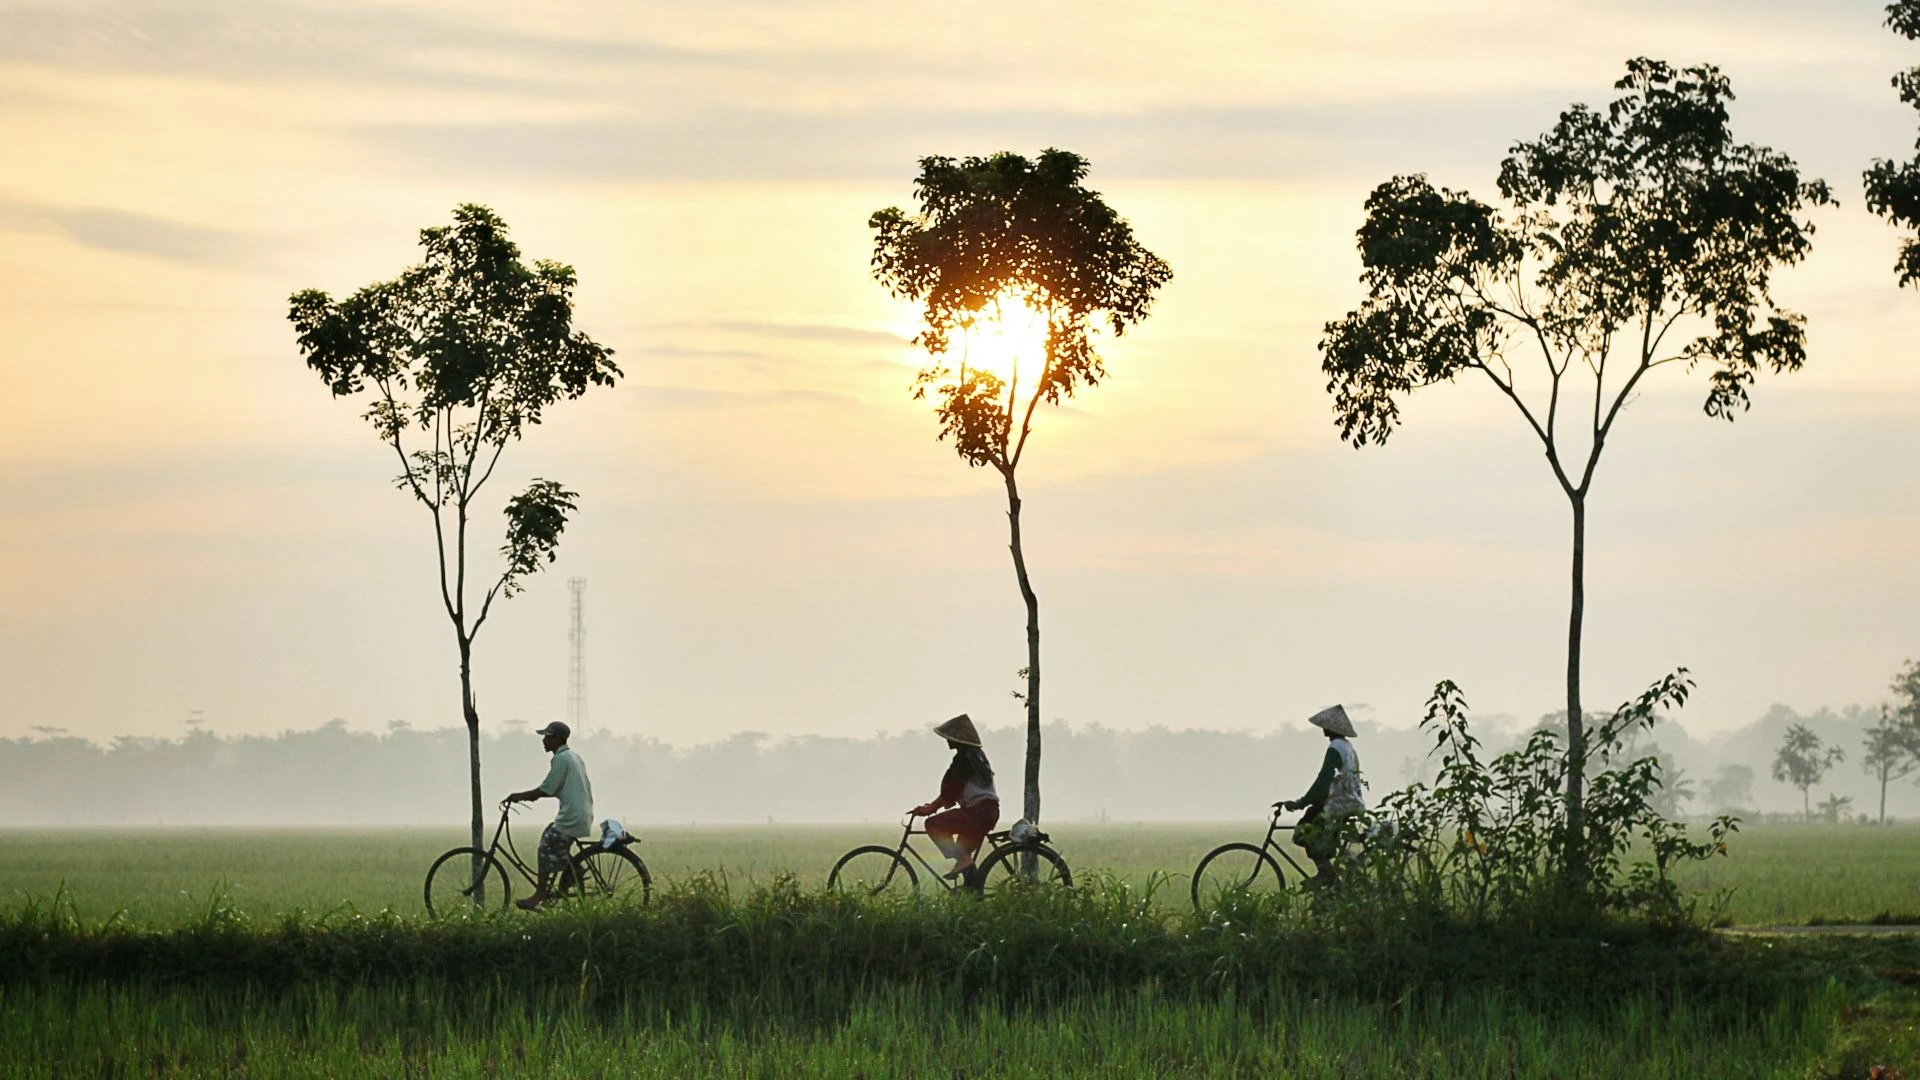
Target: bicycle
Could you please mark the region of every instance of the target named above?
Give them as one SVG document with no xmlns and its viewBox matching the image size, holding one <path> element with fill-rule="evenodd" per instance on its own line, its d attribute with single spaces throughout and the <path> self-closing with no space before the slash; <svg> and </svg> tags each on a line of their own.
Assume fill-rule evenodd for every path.
<svg viewBox="0 0 1920 1080">
<path fill-rule="evenodd" d="M 1307 870 L 1275 839 L 1277 833 L 1292 832 L 1299 823 L 1281 824 L 1281 818 L 1287 811 L 1283 804 L 1275 804 L 1266 836 L 1260 845 L 1241 842 L 1222 844 L 1201 859 L 1192 876 L 1191 897 L 1196 910 L 1205 910 L 1205 899 L 1217 899 L 1225 893 L 1261 894 L 1280 891 L 1288 887 L 1287 875 L 1280 865 L 1283 861 L 1293 872 L 1296 882 L 1309 878 Z M 1262 888 L 1262 881 L 1271 880 L 1271 888 Z"/>
<path fill-rule="evenodd" d="M 829 873 L 828 891 L 844 891 L 871 895 L 917 893 L 920 877 L 906 856 L 911 855 L 935 881 L 950 892 L 968 888 L 977 893 L 1014 886 L 1072 887 L 1071 873 L 1065 860 L 1048 845 L 1049 835 L 1035 830 L 1015 841 L 1011 830 L 989 833 L 986 839 L 991 849 L 972 874 L 952 883 L 911 844 L 911 837 L 927 833 L 914 827 L 915 814 L 909 812 L 903 820 L 903 836 L 895 848 L 876 845 L 859 846 L 842 856 Z M 1022 864 L 1029 855 L 1034 860 L 1031 873 Z"/>
<path fill-rule="evenodd" d="M 430 916 L 438 917 L 466 907 L 476 912 L 504 910 L 511 902 L 511 886 L 505 867 L 510 864 L 530 887 L 538 888 L 538 872 L 518 855 L 507 823 L 520 804 L 502 801 L 500 820 L 488 849 L 467 846 L 455 848 L 438 857 L 427 872 L 423 896 Z M 646 865 L 629 846 L 638 841 L 627 836 L 609 848 L 593 840 L 574 840 L 569 866 L 556 877 L 552 899 L 648 903 L 652 881 Z"/>
</svg>

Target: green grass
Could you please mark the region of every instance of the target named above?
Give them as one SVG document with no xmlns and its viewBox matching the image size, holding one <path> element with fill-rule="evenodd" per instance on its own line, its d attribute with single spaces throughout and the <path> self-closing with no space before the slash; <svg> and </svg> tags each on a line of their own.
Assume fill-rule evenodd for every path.
<svg viewBox="0 0 1920 1080">
<path fill-rule="evenodd" d="M 1634 998 L 1571 1016 L 1546 1012 L 1497 992 L 1372 1003 L 1291 995 L 1256 1010 L 1225 1001 L 1162 994 L 1151 988 L 1089 995 L 1053 1008 L 1011 1008 L 936 990 L 880 992 L 861 997 L 842 1022 L 826 1026 L 716 1023 L 696 1011 L 674 1015 L 642 1004 L 585 1005 L 564 992 L 528 994 L 484 986 L 454 999 L 439 986 L 311 987 L 284 993 L 195 993 L 159 987 L 0 987 L 0 1045 L 8 1048 L 7 1076 L 222 1075 L 301 1077 L 471 1077 L 549 1075 L 568 1077 L 1387 1077 L 1801 1077 L 1815 1071 L 1830 1053 L 1844 998 L 1830 988 L 1750 1014 L 1726 1006 Z"/>
<path fill-rule="evenodd" d="M 439 852 L 464 841 L 460 830 L 441 829 L 274 830 L 0 830 L 0 904 L 65 890 L 84 916 L 102 917 L 121 909 L 133 920 L 168 924 L 200 913 L 223 882 L 232 904 L 262 917 L 295 909 L 316 913 L 346 907 L 362 912 L 417 912 L 424 869 Z M 1738 924 L 1801 923 L 1814 919 L 1868 919 L 1882 912 L 1920 912 L 1920 827 L 1773 827 L 1745 831 L 1733 839 L 1731 856 L 1682 871 L 1682 884 L 1705 892 L 1733 889 L 1728 915 Z M 822 883 L 835 858 L 854 844 L 896 841 L 897 826 L 648 827 L 639 850 L 658 879 L 672 882 L 709 869 L 740 885 L 769 881 L 780 870 L 790 870 L 802 884 Z M 1069 825 L 1052 828 L 1056 843 L 1079 875 L 1104 869 L 1138 885 L 1171 874 L 1158 895 L 1170 907 L 1185 903 L 1185 875 L 1205 851 L 1224 840 L 1260 839 L 1259 823 L 1211 825 Z M 538 825 L 529 822 L 518 829 L 523 851 L 531 852 Z"/>
<path fill-rule="evenodd" d="M 1816 919 L 1866 920 L 1881 912 L 1920 913 L 1920 826 L 1901 825 L 1882 827 L 1846 826 L 1766 826 L 1743 831 L 1730 840 L 1730 856 L 1687 868 L 1676 876 L 1685 887 L 1707 891 L 1730 888 L 1734 891 L 1729 913 L 1737 924 L 1800 924 Z"/>
<path fill-rule="evenodd" d="M 1508 928 L 1388 921 L 1364 933 L 1327 925 L 1315 906 L 1283 896 L 1202 920 L 1155 903 L 1118 878 L 1098 875 L 1077 890 L 865 902 L 778 880 L 762 888 L 698 877 L 666 887 L 646 908 L 571 908 L 546 915 L 433 921 L 416 914 L 247 915 L 217 902 L 165 924 L 87 918 L 56 902 L 0 907 L 0 1076 L 925 1076 L 1862 1076 L 1868 1064 L 1916 1065 L 1911 976 L 1920 976 L 1920 936 L 1767 940 L 1617 923 L 1588 923 L 1549 935 Z"/>
</svg>

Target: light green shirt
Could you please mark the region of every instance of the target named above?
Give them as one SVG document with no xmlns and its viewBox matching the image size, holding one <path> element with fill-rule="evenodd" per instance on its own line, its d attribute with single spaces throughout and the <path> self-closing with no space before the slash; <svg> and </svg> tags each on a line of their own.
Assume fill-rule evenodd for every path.
<svg viewBox="0 0 1920 1080">
<path fill-rule="evenodd" d="M 543 794 L 558 798 L 559 806 L 553 825 L 560 832 L 576 838 L 591 836 L 593 811 L 591 787 L 583 760 L 564 744 L 553 752 L 550 771 L 538 788 Z"/>
</svg>

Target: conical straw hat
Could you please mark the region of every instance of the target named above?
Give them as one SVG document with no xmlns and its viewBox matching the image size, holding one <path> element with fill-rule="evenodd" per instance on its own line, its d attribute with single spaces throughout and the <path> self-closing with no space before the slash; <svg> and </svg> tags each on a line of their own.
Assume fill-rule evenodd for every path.
<svg viewBox="0 0 1920 1080">
<path fill-rule="evenodd" d="M 969 715 L 962 713 L 938 725 L 933 729 L 935 733 L 951 741 L 975 747 L 981 747 L 980 737 Z"/>
<path fill-rule="evenodd" d="M 1358 736 L 1342 705 L 1336 704 L 1322 710 L 1309 717 L 1309 722 L 1325 730 L 1341 736 L 1350 738 Z"/>
</svg>

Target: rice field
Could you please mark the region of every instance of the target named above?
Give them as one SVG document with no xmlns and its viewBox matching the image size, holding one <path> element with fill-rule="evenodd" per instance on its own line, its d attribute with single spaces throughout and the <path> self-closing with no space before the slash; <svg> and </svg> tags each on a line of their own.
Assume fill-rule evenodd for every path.
<svg viewBox="0 0 1920 1080">
<path fill-rule="evenodd" d="M 435 855 L 465 839 L 453 829 L 1 831 L 0 843 L 0 1077 L 927 1077 L 1866 1077 L 1876 1064 L 1920 1076 L 1920 942 L 1913 938 L 1695 941 L 1678 956 L 1657 941 L 1512 943 L 1427 940 L 1366 952 L 1366 942 L 1326 942 L 1157 915 L 1185 908 L 1185 872 L 1216 843 L 1260 837 L 1260 825 L 1063 825 L 1050 831 L 1089 888 L 1064 904 L 869 904 L 820 895 L 831 863 L 853 845 L 897 840 L 897 826 L 653 827 L 640 835 L 660 893 L 641 917 L 559 916 L 434 924 L 421 919 L 420 878 Z M 1730 858 L 1690 871 L 1689 885 L 1733 892 L 1729 912 L 1738 923 L 1798 923 L 1920 911 L 1920 828 L 1769 828 L 1739 835 Z M 529 853 L 537 824 L 516 833 Z"/>
<path fill-rule="evenodd" d="M 164 924 L 202 913 L 217 891 L 240 910 L 262 918 L 293 910 L 417 913 L 421 907 L 421 878 L 435 855 L 465 840 L 458 829 L 263 830 L 153 829 L 149 830 L 0 830 L 0 906 L 63 891 L 84 917 L 102 918 L 121 910 L 127 919 Z M 1737 835 L 1729 857 L 1684 870 L 1680 881 L 1705 896 L 1730 889 L 1726 914 L 1738 925 L 1869 919 L 1881 913 L 1920 914 L 1920 825 L 1884 827 L 1766 827 Z M 857 844 L 895 842 L 897 825 L 666 827 L 642 828 L 639 851 L 660 883 L 710 870 L 744 888 L 789 870 L 801 884 L 822 883 L 837 856 Z M 1071 824 L 1049 827 L 1056 846 L 1080 877 L 1103 871 L 1139 886 L 1155 887 L 1162 903 L 1184 904 L 1186 876 L 1203 853 L 1226 840 L 1259 840 L 1260 823 L 1214 824 Z M 531 856 L 539 825 L 525 823 L 515 831 L 521 850 Z M 921 836 L 914 841 L 931 859 L 932 849 Z"/>
</svg>

